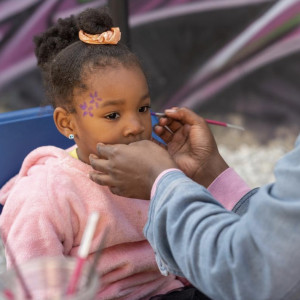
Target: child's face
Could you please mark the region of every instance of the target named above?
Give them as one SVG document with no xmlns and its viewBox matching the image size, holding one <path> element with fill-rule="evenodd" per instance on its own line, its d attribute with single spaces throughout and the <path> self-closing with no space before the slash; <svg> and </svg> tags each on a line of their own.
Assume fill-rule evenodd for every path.
<svg viewBox="0 0 300 300">
<path fill-rule="evenodd" d="M 100 71 L 95 69 L 86 81 L 87 91 L 75 92 L 74 97 L 76 108 L 76 112 L 73 117 L 75 128 L 75 140 L 78 147 L 78 154 L 80 159 L 85 162 L 90 163 L 88 158 L 91 153 L 96 153 L 96 146 L 98 142 L 109 144 L 128 144 L 134 142 L 151 138 L 152 128 L 150 110 L 150 99 L 148 87 L 146 79 L 142 71 L 138 68 L 125 68 L 120 66 L 116 68 L 108 67 Z"/>
</svg>

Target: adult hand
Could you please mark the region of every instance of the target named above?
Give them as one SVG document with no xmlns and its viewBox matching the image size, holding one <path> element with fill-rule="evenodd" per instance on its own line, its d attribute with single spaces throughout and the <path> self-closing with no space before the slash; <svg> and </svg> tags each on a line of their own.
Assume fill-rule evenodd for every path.
<svg viewBox="0 0 300 300">
<path fill-rule="evenodd" d="M 155 131 L 167 144 L 168 151 L 180 169 L 190 178 L 206 187 L 221 173 L 229 167 L 219 153 L 215 140 L 205 120 L 187 108 L 175 108 L 170 110 L 165 110 L 167 118 L 161 118 L 158 126 L 155 127 Z M 174 133 L 173 135 L 163 127 L 168 126 Z"/>
<path fill-rule="evenodd" d="M 99 157 L 90 154 L 90 162 L 92 166 L 97 172 L 92 172 L 90 176 L 92 180 L 101 185 L 108 186 L 113 193 L 119 195 L 132 198 L 146 199 L 150 199 L 151 188 L 158 175 L 165 169 L 177 167 L 167 151 L 160 146 L 150 141 L 145 140 L 126 145 L 122 144 L 114 145 L 97 144 L 97 149 Z"/>
</svg>

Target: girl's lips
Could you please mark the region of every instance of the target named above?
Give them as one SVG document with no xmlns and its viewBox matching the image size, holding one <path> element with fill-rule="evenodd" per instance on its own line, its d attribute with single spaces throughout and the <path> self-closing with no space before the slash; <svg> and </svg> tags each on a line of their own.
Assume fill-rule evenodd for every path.
<svg viewBox="0 0 300 300">
<path fill-rule="evenodd" d="M 151 138 L 141 138 L 137 139 L 133 139 L 129 141 L 124 143 L 124 144 L 128 144 L 127 145 L 132 143 L 137 142 L 144 140 L 151 140 Z"/>
</svg>

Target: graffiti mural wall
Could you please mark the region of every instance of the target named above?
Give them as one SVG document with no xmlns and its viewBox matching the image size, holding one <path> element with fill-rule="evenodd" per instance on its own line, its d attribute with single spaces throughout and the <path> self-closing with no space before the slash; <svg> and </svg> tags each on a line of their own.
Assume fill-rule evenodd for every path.
<svg viewBox="0 0 300 300">
<path fill-rule="evenodd" d="M 152 0 L 146 1 L 128 0 L 128 22 L 130 30 L 130 46 L 138 55 L 142 61 L 149 80 L 153 105 L 157 110 L 176 105 L 184 105 L 205 113 L 213 112 L 226 113 L 237 112 L 253 118 L 272 120 L 276 123 L 287 123 L 298 118 L 300 110 L 299 94 L 300 90 L 300 36 L 299 32 L 300 14 L 300 0 L 197 0 Z M 2 110 L 12 110 L 40 105 L 45 103 L 40 75 L 36 67 L 32 37 L 51 25 L 59 18 L 78 13 L 87 7 L 99 7 L 108 5 L 108 1 L 99 0 L 15 0 L 0 0 L 0 102 Z"/>
<path fill-rule="evenodd" d="M 62 0 L 25 0 L 21 1 L 15 0 L 2 0 L 0 3 L 0 100 L 2 105 L 8 109 L 17 109 L 41 105 L 44 100 L 43 92 L 40 75 L 36 67 L 36 60 L 34 54 L 34 50 L 33 37 L 43 31 L 54 23 L 58 18 L 62 18 L 71 14 L 75 14 L 87 7 L 92 7 L 104 5 L 106 1 Z"/>
</svg>

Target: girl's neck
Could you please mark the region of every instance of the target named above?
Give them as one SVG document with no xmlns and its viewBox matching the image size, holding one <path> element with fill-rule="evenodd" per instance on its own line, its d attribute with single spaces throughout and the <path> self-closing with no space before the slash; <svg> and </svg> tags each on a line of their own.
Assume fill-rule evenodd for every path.
<svg viewBox="0 0 300 300">
<path fill-rule="evenodd" d="M 86 159 L 82 154 L 79 148 L 77 146 L 76 150 L 77 156 L 79 160 L 89 165 L 90 165 L 90 160 L 89 162 L 88 156 Z"/>
</svg>

